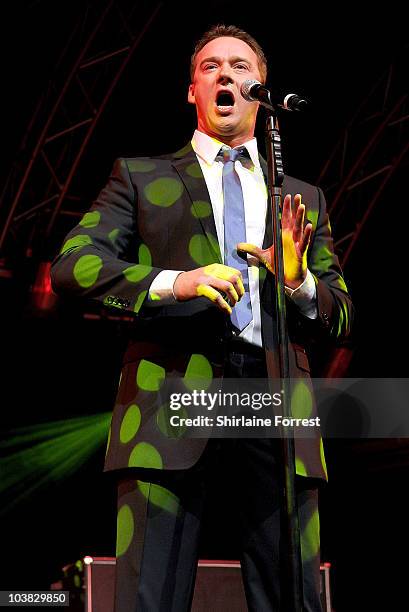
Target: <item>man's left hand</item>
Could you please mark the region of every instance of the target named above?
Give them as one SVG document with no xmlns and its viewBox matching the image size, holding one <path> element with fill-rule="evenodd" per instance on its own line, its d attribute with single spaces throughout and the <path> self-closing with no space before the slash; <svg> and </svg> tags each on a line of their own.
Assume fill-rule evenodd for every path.
<svg viewBox="0 0 409 612">
<path fill-rule="evenodd" d="M 292 207 L 292 200 L 291 195 L 286 195 L 283 204 L 281 221 L 284 263 L 284 277 L 285 285 L 291 289 L 295 289 L 301 285 L 305 279 L 307 274 L 307 252 L 311 237 L 312 231 L 312 225 L 309 221 L 305 226 L 305 206 L 301 201 L 303 197 L 299 194 L 294 195 L 294 210 Z M 254 245 L 247 243 L 239 243 L 236 250 L 245 252 L 254 256 L 267 267 L 267 269 L 274 273 L 274 247 L 272 246 L 266 249 L 262 249 Z"/>
</svg>

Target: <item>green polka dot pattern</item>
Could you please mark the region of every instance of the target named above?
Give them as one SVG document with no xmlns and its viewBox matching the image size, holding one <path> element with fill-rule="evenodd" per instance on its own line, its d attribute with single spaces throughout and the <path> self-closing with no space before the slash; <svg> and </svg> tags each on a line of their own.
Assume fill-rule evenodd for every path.
<svg viewBox="0 0 409 612">
<path fill-rule="evenodd" d="M 192 354 L 187 367 L 183 380 L 186 387 L 191 390 L 197 389 L 198 390 L 206 390 L 211 384 L 213 377 L 213 373 L 211 364 L 205 356 L 200 354 Z"/>
<path fill-rule="evenodd" d="M 108 235 L 109 240 L 113 243 L 117 239 L 120 230 L 117 228 L 116 228 L 112 230 Z"/>
<path fill-rule="evenodd" d="M 81 247 L 86 246 L 92 244 L 92 240 L 90 236 L 86 235 L 82 235 L 80 234 L 72 238 L 65 242 L 60 252 L 62 254 L 73 248 Z"/>
<path fill-rule="evenodd" d="M 137 481 L 137 485 L 139 490 L 143 496 L 156 506 L 175 515 L 177 514 L 179 506 L 179 499 L 170 491 L 161 486 L 156 484 Z"/>
<path fill-rule="evenodd" d="M 116 555 L 118 557 L 124 555 L 131 544 L 134 532 L 134 520 L 131 508 L 126 504 L 119 509 L 117 517 L 117 532 Z"/>
<path fill-rule="evenodd" d="M 186 167 L 186 173 L 190 176 L 194 178 L 198 178 L 198 179 L 203 177 L 203 175 L 199 162 L 195 162 Z"/>
<path fill-rule="evenodd" d="M 307 524 L 302 534 L 301 541 L 301 552 L 303 561 L 305 562 L 315 558 L 319 551 L 320 540 L 319 537 L 319 527 L 320 529 L 319 516 L 318 511 L 315 511 L 312 515 Z"/>
<path fill-rule="evenodd" d="M 195 234 L 191 239 L 189 243 L 189 253 L 192 259 L 200 266 L 208 265 L 215 262 L 215 252 L 219 254 L 219 246 L 217 241 L 211 234 L 207 234 L 207 239 L 201 234 Z"/>
<path fill-rule="evenodd" d="M 196 200 L 191 207 L 191 214 L 196 218 L 204 218 L 208 217 L 212 214 L 212 210 L 210 202 L 200 200 Z"/>
<path fill-rule="evenodd" d="M 267 269 L 264 266 L 260 265 L 259 270 L 259 280 L 262 281 L 266 278 L 267 273 Z"/>
<path fill-rule="evenodd" d="M 325 457 L 323 442 L 322 437 L 320 440 L 320 455 L 321 461 L 326 478 L 328 478 L 328 474 L 327 469 Z"/>
<path fill-rule="evenodd" d="M 134 312 L 137 313 L 138 313 L 143 303 L 148 292 L 146 290 L 144 291 L 143 291 L 139 294 L 134 307 Z"/>
<path fill-rule="evenodd" d="M 184 156 L 190 152 L 192 151 L 191 143 L 189 141 L 189 143 L 175 153 L 174 153 L 173 157 L 175 158 Z"/>
<path fill-rule="evenodd" d="M 140 265 L 138 264 L 127 268 L 122 271 L 124 275 L 129 282 L 136 283 L 140 281 L 148 275 L 152 270 L 152 266 Z"/>
<path fill-rule="evenodd" d="M 106 445 L 106 453 L 105 453 L 107 456 L 110 447 L 111 437 L 111 426 L 108 433 L 107 447 Z"/>
<path fill-rule="evenodd" d="M 145 186 L 144 191 L 145 195 L 149 202 L 157 206 L 168 207 L 174 204 L 180 197 L 183 191 L 183 185 L 179 180 L 171 178 L 158 178 Z"/>
<path fill-rule="evenodd" d="M 136 404 L 132 404 L 127 410 L 123 418 L 120 429 L 120 439 L 121 443 L 125 444 L 129 442 L 135 435 L 139 429 L 141 421 L 141 413 L 139 408 Z"/>
<path fill-rule="evenodd" d="M 212 248 L 218 255 L 219 260 L 221 261 L 220 248 L 217 238 L 211 234 L 207 232 L 206 231 L 207 240 L 208 239 L 210 244 Z"/>
<path fill-rule="evenodd" d="M 149 172 L 155 169 L 157 167 L 156 166 L 155 162 L 148 160 L 140 160 L 137 159 L 133 160 L 129 160 L 128 163 L 128 167 L 130 172 L 138 172 L 140 173 Z"/>
<path fill-rule="evenodd" d="M 139 248 L 138 254 L 138 258 L 139 264 L 140 264 L 151 267 L 152 265 L 152 258 L 151 253 L 149 249 L 145 244 L 141 244 Z"/>
<path fill-rule="evenodd" d="M 99 211 L 90 211 L 85 214 L 82 219 L 79 223 L 80 226 L 87 228 L 91 228 L 95 227 L 99 224 L 101 215 Z"/>
<path fill-rule="evenodd" d="M 84 288 L 88 288 L 95 284 L 97 280 L 103 264 L 102 259 L 95 255 L 85 255 L 80 257 L 76 263 L 73 270 L 73 275 L 78 284 L 79 285 Z"/>
<path fill-rule="evenodd" d="M 183 407 L 176 412 L 171 410 L 168 405 L 162 405 L 158 411 L 156 417 L 157 424 L 159 429 L 164 436 L 168 438 L 175 439 L 180 438 L 184 434 L 187 429 L 185 425 L 172 425 L 170 422 L 170 417 L 176 414 L 183 418 L 187 418 L 188 415 L 186 409 Z"/>
<path fill-rule="evenodd" d="M 314 228 L 316 227 L 318 219 L 318 211 L 314 210 L 308 210 L 308 204 L 306 214 L 307 220 L 311 222 Z"/>
<path fill-rule="evenodd" d="M 305 465 L 303 461 L 298 457 L 295 458 L 296 470 L 296 474 L 302 476 L 307 476 L 307 473 Z"/>
<path fill-rule="evenodd" d="M 163 465 L 162 459 L 158 451 L 150 444 L 146 442 L 140 442 L 135 446 L 130 455 L 128 463 L 128 467 L 141 467 L 157 469 L 162 469 Z"/>
<path fill-rule="evenodd" d="M 318 265 L 323 272 L 328 272 L 330 268 L 333 264 L 333 259 L 332 254 L 329 248 L 324 245 L 318 251 L 314 256 L 314 264 Z"/>
<path fill-rule="evenodd" d="M 165 369 L 162 367 L 150 361 L 142 359 L 139 364 L 136 377 L 136 381 L 139 388 L 146 391 L 157 391 L 159 388 L 161 383 L 165 378 Z"/>
<path fill-rule="evenodd" d="M 345 282 L 342 277 L 339 277 L 336 281 L 336 286 L 337 284 L 339 288 L 344 291 L 347 292 L 347 288 Z"/>
<path fill-rule="evenodd" d="M 308 418 L 311 416 L 313 405 L 311 392 L 307 384 L 304 381 L 300 380 L 294 384 L 292 391 L 291 400 L 291 413 L 293 417 L 298 418 Z"/>
</svg>

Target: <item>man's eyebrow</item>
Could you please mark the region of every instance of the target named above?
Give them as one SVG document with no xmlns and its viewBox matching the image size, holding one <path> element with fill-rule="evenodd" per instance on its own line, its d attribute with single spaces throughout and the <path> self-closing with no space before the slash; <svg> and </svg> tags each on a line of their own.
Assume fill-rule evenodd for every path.
<svg viewBox="0 0 409 612">
<path fill-rule="evenodd" d="M 204 58 L 200 63 L 200 65 L 201 67 L 204 63 L 209 62 L 220 63 L 220 57 L 215 56 L 211 56 L 211 57 Z"/>
<path fill-rule="evenodd" d="M 239 62 L 243 62 L 249 64 L 247 65 L 251 65 L 251 60 L 244 58 L 239 57 L 241 56 L 234 56 L 231 58 L 229 58 L 229 62 L 232 64 Z M 219 63 L 221 62 L 221 58 L 217 56 L 213 56 L 205 58 L 199 63 L 201 67 L 204 63 L 209 62 Z"/>
<path fill-rule="evenodd" d="M 231 58 L 230 62 L 233 63 L 241 62 L 246 63 L 250 65 L 251 65 L 251 61 L 249 59 L 240 57 L 241 56 L 236 56 L 232 58 Z"/>
</svg>

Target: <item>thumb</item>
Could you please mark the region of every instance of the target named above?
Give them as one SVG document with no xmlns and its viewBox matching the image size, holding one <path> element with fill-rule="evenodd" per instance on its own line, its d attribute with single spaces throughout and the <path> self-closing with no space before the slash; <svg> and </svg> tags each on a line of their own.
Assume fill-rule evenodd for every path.
<svg viewBox="0 0 409 612">
<path fill-rule="evenodd" d="M 271 255 L 269 248 L 264 250 L 250 243 L 238 243 L 236 247 L 238 251 L 242 251 L 254 256 L 263 264 L 267 267 L 268 270 L 272 271 L 272 263 L 270 259 Z"/>
<path fill-rule="evenodd" d="M 262 255 L 262 249 L 261 249 L 255 245 L 248 243 L 247 243 L 242 242 L 237 244 L 237 251 L 242 251 L 252 255 L 258 258 L 259 259 L 261 259 Z"/>
</svg>

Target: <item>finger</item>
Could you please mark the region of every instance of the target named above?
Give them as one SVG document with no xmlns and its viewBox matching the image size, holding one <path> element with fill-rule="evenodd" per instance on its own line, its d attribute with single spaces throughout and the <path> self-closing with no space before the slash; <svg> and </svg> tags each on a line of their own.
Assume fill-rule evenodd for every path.
<svg viewBox="0 0 409 612">
<path fill-rule="evenodd" d="M 196 288 L 197 295 L 205 297 L 217 305 L 221 310 L 226 312 L 230 315 L 232 313 L 232 309 L 226 301 L 217 290 L 212 287 L 208 285 L 201 284 Z"/>
<path fill-rule="evenodd" d="M 310 241 L 312 233 L 312 224 L 311 222 L 307 222 L 300 245 L 300 250 L 301 254 L 303 254 L 307 251 Z"/>
<path fill-rule="evenodd" d="M 247 243 L 238 243 L 237 247 L 236 247 L 238 251 L 242 251 L 254 256 L 270 271 L 273 271 L 273 266 L 272 262 L 273 258 L 273 250 L 271 246 L 270 249 L 261 249 L 253 244 Z"/>
<path fill-rule="evenodd" d="M 293 213 L 295 217 L 299 206 L 302 202 L 302 195 L 300 194 L 296 194 L 294 197 L 294 200 Z"/>
<path fill-rule="evenodd" d="M 241 297 L 245 292 L 240 271 L 232 267 L 219 264 L 216 264 L 210 271 L 205 268 L 205 273 L 214 278 L 218 278 L 227 281 L 233 285 L 239 297 Z"/>
<path fill-rule="evenodd" d="M 304 204 L 299 202 L 298 205 L 294 225 L 293 234 L 293 238 L 295 243 L 299 243 L 302 238 L 304 226 L 305 208 Z"/>
<path fill-rule="evenodd" d="M 287 194 L 284 199 L 282 210 L 282 225 L 283 227 L 287 227 L 291 225 L 292 221 L 291 195 Z"/>
<path fill-rule="evenodd" d="M 274 252 L 273 247 L 266 249 L 261 249 L 254 245 L 247 243 L 240 243 L 237 245 L 237 249 L 248 253 L 254 256 L 271 272 L 273 272 L 273 261 L 274 257 L 273 254 Z"/>
<path fill-rule="evenodd" d="M 235 268 L 222 264 L 210 264 L 203 268 L 203 272 L 208 276 L 225 280 L 230 280 L 230 278 L 236 275 L 240 275 L 240 271 Z"/>
<path fill-rule="evenodd" d="M 242 243 L 238 243 L 236 247 L 237 251 L 240 251 L 245 252 L 256 257 L 257 259 L 261 259 L 263 253 L 262 249 L 261 249 L 255 245 L 248 243 L 240 242 Z"/>
<path fill-rule="evenodd" d="M 245 289 L 243 284 L 241 274 L 238 278 L 237 283 L 239 294 L 240 292 L 241 298 L 245 293 Z"/>
<path fill-rule="evenodd" d="M 209 280 L 209 285 L 213 287 L 219 291 L 221 291 L 228 296 L 229 300 L 231 306 L 233 306 L 238 302 L 242 295 L 239 290 L 234 286 L 233 281 L 228 281 L 214 277 Z M 233 278 L 236 283 L 238 277 L 236 274 Z"/>
<path fill-rule="evenodd" d="M 233 273 L 231 276 L 226 278 L 233 286 L 237 293 L 240 297 L 237 299 L 239 299 L 244 295 L 245 291 L 242 279 L 242 276 L 240 271 L 233 268 L 229 268 Z"/>
<path fill-rule="evenodd" d="M 244 295 L 245 291 L 244 284 L 243 286 L 242 276 L 240 272 L 236 274 L 229 279 L 230 281 L 233 285 L 239 296 L 239 300 Z"/>
</svg>

